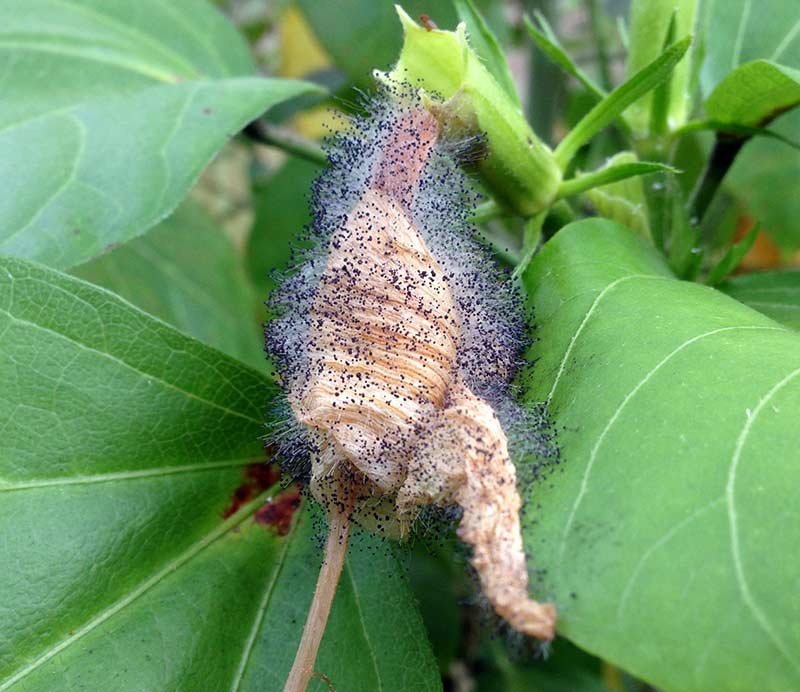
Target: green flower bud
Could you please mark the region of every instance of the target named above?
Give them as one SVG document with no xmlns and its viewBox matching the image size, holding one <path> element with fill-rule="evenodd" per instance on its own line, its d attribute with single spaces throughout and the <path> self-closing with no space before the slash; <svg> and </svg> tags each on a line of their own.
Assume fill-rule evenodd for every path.
<svg viewBox="0 0 800 692">
<path fill-rule="evenodd" d="M 404 44 L 397 64 L 390 73 L 375 73 L 378 79 L 391 83 L 408 83 L 444 99 L 444 103 L 428 102 L 428 106 L 445 125 L 459 127 L 466 135 L 482 133 L 488 154 L 476 165 L 482 181 L 501 205 L 523 216 L 530 216 L 550 206 L 555 198 L 562 178 L 561 172 L 549 147 L 538 138 L 529 125 L 520 109 L 505 93 L 468 44 L 463 22 L 453 31 L 433 30 L 417 25 L 398 4 L 396 8 L 404 30 Z"/>
</svg>

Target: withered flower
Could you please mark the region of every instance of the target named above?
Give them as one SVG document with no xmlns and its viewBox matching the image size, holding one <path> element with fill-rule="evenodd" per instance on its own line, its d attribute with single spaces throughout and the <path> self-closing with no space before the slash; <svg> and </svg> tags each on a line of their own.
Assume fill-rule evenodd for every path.
<svg viewBox="0 0 800 692">
<path fill-rule="evenodd" d="M 515 630 L 542 639 L 553 638 L 555 607 L 531 600 L 519 521 L 520 500 L 507 438 L 494 407 L 509 409 L 509 383 L 516 369 L 522 329 L 518 298 L 485 253 L 470 237 L 466 218 L 476 199 L 440 141 L 438 120 L 427 109 L 384 99 L 373 104 L 371 117 L 356 120 L 331 151 L 331 168 L 316 185 L 313 207 L 319 248 L 278 291 L 271 304 L 280 315 L 268 325 L 267 340 L 293 416 L 295 433 L 282 446 L 306 475 L 312 494 L 327 510 L 331 528 L 317 592 L 287 690 L 306 689 L 342 563 L 350 521 L 391 537 L 404 537 L 422 506 L 460 506 L 463 511 L 457 535 L 472 548 L 472 562 L 489 603 Z"/>
</svg>

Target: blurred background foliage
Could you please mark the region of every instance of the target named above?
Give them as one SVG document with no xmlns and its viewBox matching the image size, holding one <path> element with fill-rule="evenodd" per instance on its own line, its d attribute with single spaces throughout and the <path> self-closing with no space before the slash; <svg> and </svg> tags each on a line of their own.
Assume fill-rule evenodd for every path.
<svg viewBox="0 0 800 692">
<path fill-rule="evenodd" d="M 291 249 L 297 246 L 308 218 L 309 185 L 320 170 L 320 163 L 239 137 L 209 166 L 190 198 L 177 213 L 143 237 L 79 268 L 76 274 L 108 287 L 151 313 L 263 370 L 259 324 L 267 318 L 264 302 L 279 273 L 292 265 Z M 216 0 L 217 5 L 249 40 L 261 69 L 267 74 L 311 80 L 326 87 L 331 97 L 301 97 L 270 111 L 270 123 L 313 141 L 323 139 L 332 125 L 331 112 L 358 109 L 358 91 L 372 89 L 372 69 L 388 69 L 399 53 L 403 38 L 391 0 Z M 465 562 L 450 545 L 438 548 L 420 544 L 408 549 L 404 557 L 439 664 L 446 690 L 462 692 L 518 691 L 577 692 L 649 690 L 653 689 L 558 638 L 546 652 L 505 632 L 498 622 L 488 622 L 465 571 Z M 523 17 L 539 11 L 548 20 L 566 51 L 605 90 L 626 77 L 628 0 L 478 0 L 476 4 L 502 44 L 528 118 L 543 141 L 555 145 L 595 102 L 576 81 L 568 78 L 537 49 L 524 27 Z M 800 150 L 775 139 L 756 136 L 744 147 L 712 209 L 709 245 L 720 253 L 732 238 L 742 238 L 757 220 L 762 227 L 738 272 L 800 265 L 800 196 L 791 188 L 800 177 Z M 740 17 L 742 0 L 733 0 L 720 10 L 720 0 L 707 0 L 700 7 L 705 59 L 693 80 L 704 97 L 732 67 L 730 56 L 731 34 L 741 27 L 725 27 L 725 16 Z M 713 134 L 695 131 L 680 138 L 674 159 L 685 174 L 678 181 L 685 194 L 690 190 L 713 143 Z M 739 62 L 777 53 L 755 10 L 741 40 Z M 441 28 L 454 28 L 458 18 L 450 0 L 405 0 L 404 7 L 412 16 L 427 15 Z M 579 153 L 576 168 L 592 170 L 620 148 L 610 128 Z M 521 220 L 500 219 L 491 222 L 486 231 L 513 253 L 520 252 Z M 771 129 L 794 142 L 800 141 L 800 109 L 776 119 Z M 201 315 L 209 309 L 227 317 L 227 328 L 208 331 Z M 731 293 L 739 290 L 746 301 L 747 282 L 735 278 L 727 284 Z M 127 280 L 130 273 L 148 276 L 148 282 Z M 183 242 L 190 236 L 203 242 Z"/>
</svg>

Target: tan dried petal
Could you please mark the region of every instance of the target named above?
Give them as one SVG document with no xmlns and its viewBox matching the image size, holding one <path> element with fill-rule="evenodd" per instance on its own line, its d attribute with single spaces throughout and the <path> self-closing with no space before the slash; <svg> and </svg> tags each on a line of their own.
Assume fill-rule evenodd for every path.
<svg viewBox="0 0 800 692">
<path fill-rule="evenodd" d="M 443 406 L 454 367 L 459 326 L 453 299 L 442 270 L 398 204 L 383 191 L 370 188 L 332 239 L 330 255 L 313 304 L 309 342 L 315 346 L 309 357 L 309 375 L 301 391 L 289 393 L 298 420 L 326 434 L 325 441 L 333 457 L 344 457 L 384 493 L 397 491 L 405 477 L 405 459 L 414 440 L 416 423 L 434 409 Z"/>
<path fill-rule="evenodd" d="M 346 497 L 362 520 L 371 513 L 377 524 L 396 523 L 396 532 L 403 534 L 421 506 L 457 504 L 464 508 L 458 536 L 473 548 L 472 560 L 484 592 L 496 611 L 518 631 L 544 639 L 552 638 L 556 612 L 551 604 L 540 604 L 528 598 L 528 576 L 519 523 L 520 500 L 505 435 L 492 408 L 468 389 L 458 371 L 457 358 L 462 322 L 444 269 L 435 258 L 408 213 L 417 182 L 435 140 L 435 121 L 424 111 L 414 111 L 395 127 L 368 189 L 330 240 L 328 259 L 315 296 L 310 317 L 308 373 L 287 395 L 297 418 L 315 433 L 318 451 L 312 462 L 312 491 L 322 503 L 341 512 Z"/>
</svg>

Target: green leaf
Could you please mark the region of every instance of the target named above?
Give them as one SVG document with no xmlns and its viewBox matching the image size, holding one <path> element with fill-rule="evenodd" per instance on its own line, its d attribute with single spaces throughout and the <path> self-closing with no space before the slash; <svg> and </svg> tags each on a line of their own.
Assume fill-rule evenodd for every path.
<svg viewBox="0 0 800 692">
<path fill-rule="evenodd" d="M 772 130 L 760 127 L 753 127 L 732 123 L 728 123 L 716 120 L 695 120 L 687 123 L 674 133 L 676 136 L 683 136 L 690 133 L 704 131 L 708 131 L 736 135 L 743 139 L 754 137 L 766 137 L 779 141 L 792 148 L 800 150 L 800 143 L 792 140 Z"/>
<path fill-rule="evenodd" d="M 516 280 L 519 277 L 523 275 L 535 255 L 539 250 L 544 222 L 548 214 L 548 211 L 542 211 L 524 221 L 523 232 L 522 257 L 512 273 L 512 279 Z"/>
<path fill-rule="evenodd" d="M 796 70 L 800 64 L 800 20 L 794 0 L 707 0 L 704 7 L 706 57 L 700 77 L 701 89 L 706 96 L 738 65 L 759 59 L 790 66 Z M 751 215 L 763 224 L 765 232 L 783 249 L 788 251 L 800 248 L 800 197 L 796 193 L 796 181 L 800 179 L 800 152 L 789 150 L 778 142 L 761 137 L 750 141 L 738 156 L 726 180 L 727 188 L 746 204 Z M 778 135 L 795 142 L 800 141 L 800 113 L 795 110 L 777 119 L 771 129 Z"/>
<path fill-rule="evenodd" d="M 582 174 L 562 182 L 558 194 L 559 199 L 583 193 L 595 188 L 607 185 L 628 179 L 658 172 L 680 173 L 674 168 L 663 163 L 653 162 L 627 161 L 620 163 L 610 161 L 607 165 L 593 172 Z"/>
<path fill-rule="evenodd" d="M 263 340 L 252 312 L 253 292 L 231 242 L 197 203 L 188 200 L 170 217 L 143 236 L 110 253 L 77 268 L 74 275 L 110 290 L 143 310 L 168 322 L 186 333 L 239 359 L 258 369 L 264 369 Z"/>
<path fill-rule="evenodd" d="M 0 412 L 4 433 L 0 440 L 1 477 L 6 484 L 43 482 L 62 477 L 136 472 L 198 464 L 227 465 L 259 454 L 264 405 L 271 392 L 264 377 L 227 356 L 190 339 L 103 289 L 23 260 L 0 258 L 0 381 L 4 382 Z"/>
<path fill-rule="evenodd" d="M 750 230 L 741 240 L 730 247 L 720 261 L 710 272 L 706 280 L 706 284 L 712 286 L 716 286 L 726 278 L 741 262 L 752 247 L 760 228 L 758 224 L 754 224 Z"/>
<path fill-rule="evenodd" d="M 675 110 L 672 101 L 672 76 L 655 88 L 650 96 L 650 115 L 649 130 L 650 134 L 656 137 L 662 137 L 670 131 L 670 111 Z M 662 48 L 664 50 L 675 41 L 675 37 L 677 18 L 677 7 L 672 13 Z M 685 116 L 680 116 L 680 123 L 684 120 Z"/>
<path fill-rule="evenodd" d="M 541 30 L 536 27 L 526 15 L 524 19 L 525 27 L 542 53 L 569 75 L 575 78 L 586 90 L 590 94 L 598 100 L 602 100 L 607 96 L 606 92 L 593 81 L 572 59 L 561 45 L 545 17 L 537 11 L 535 15 Z"/>
<path fill-rule="evenodd" d="M 580 646 L 663 689 L 685 692 L 787 690 L 800 686 L 800 601 L 796 597 L 800 511 L 794 499 L 798 479 L 797 450 L 800 446 L 800 335 L 711 288 L 673 279 L 659 253 L 625 229 L 605 220 L 581 220 L 559 232 L 536 257 L 524 279 L 541 328 L 529 357 L 537 362 L 528 379 L 527 401 L 546 401 L 557 428 L 561 460 L 550 476 L 530 488 L 526 546 L 541 577 L 535 593 L 554 599 L 559 612 L 559 631 Z"/>
<path fill-rule="evenodd" d="M 250 276 L 259 293 L 259 298 L 263 302 L 274 285 L 273 272 L 288 270 L 292 255 L 305 226 L 311 221 L 308 194 L 314 179 L 320 172 L 320 166 L 298 159 L 290 159 L 268 179 L 255 185 L 253 191 L 255 217 L 248 242 L 247 253 L 247 265 Z"/>
<path fill-rule="evenodd" d="M 109 3 L 102 0 L 11 0 L 0 7 L 0 74 L 5 74 L 0 111 L 0 177 L 5 183 L 0 200 L 0 252 L 32 258 L 58 268 L 68 268 L 96 256 L 113 243 L 124 242 L 153 226 L 177 206 L 206 164 L 234 133 L 270 106 L 317 87 L 305 83 L 257 78 L 245 44 L 223 17 L 205 3 L 192 0 L 164 3 L 154 0 L 132 3 Z"/>
<path fill-rule="evenodd" d="M 643 181 L 638 177 L 632 177 L 590 189 L 585 194 L 600 215 L 625 226 L 648 238 L 651 236 Z M 609 160 L 609 166 L 627 163 L 634 163 L 638 160 L 633 152 L 620 152 Z"/>
<path fill-rule="evenodd" d="M 259 494 L 224 521 L 222 516 L 243 484 L 242 468 L 261 456 L 262 411 L 272 391 L 266 378 L 227 356 L 185 336 L 102 289 L 24 260 L 2 257 L 0 264 L 0 405 L 0 521 L 4 561 L 15 566 L 0 576 L 0 599 L 5 609 L 0 655 L 0 690 L 57 690 L 277 689 L 289 670 L 315 583 L 321 555 L 312 517 L 305 511 L 285 539 L 250 516 L 274 490 Z M 440 690 L 436 667 L 410 594 L 391 554 L 375 540 L 364 536 L 349 557 L 317 666 L 343 690 Z"/>
<path fill-rule="evenodd" d="M 410 552 L 408 562 L 410 585 L 416 598 L 442 675 L 447 675 L 452 662 L 458 658 L 461 641 L 463 637 L 462 623 L 463 617 L 460 606 L 470 589 L 468 585 L 468 573 L 464 559 L 453 559 L 459 550 L 454 535 L 450 534 L 445 541 L 440 539 L 435 545 L 431 539 L 416 542 Z"/>
<path fill-rule="evenodd" d="M 496 37 L 487 24 L 483 16 L 477 8 L 472 0 L 452 0 L 460 21 L 466 24 L 469 42 L 472 48 L 483 61 L 485 66 L 512 101 L 521 107 L 514 80 L 504 54 Z"/>
<path fill-rule="evenodd" d="M 630 40 L 627 67 L 629 79 L 655 60 L 663 48 L 670 26 L 673 21 L 675 36 L 682 36 L 693 33 L 698 4 L 698 0 L 635 0 L 631 3 L 630 16 Z M 670 125 L 675 128 L 685 121 L 691 106 L 691 56 L 687 56 L 672 72 L 670 76 L 667 116 Z M 627 114 L 632 127 L 640 133 L 646 133 L 650 124 L 653 95 L 648 94 L 633 104 Z"/>
<path fill-rule="evenodd" d="M 733 277 L 721 284 L 719 290 L 781 323 L 789 327 L 800 330 L 800 270 L 790 270 L 757 272 Z"/>
<path fill-rule="evenodd" d="M 800 151 L 789 147 L 776 138 L 752 138 L 742 149 L 725 180 L 726 187 L 745 203 L 751 216 L 758 219 L 765 231 L 782 250 L 791 251 L 800 248 L 800 197 L 797 193 L 797 186 L 800 179 Z M 772 128 L 778 135 L 794 141 L 800 141 L 800 110 L 796 109 L 776 120 Z"/>
<path fill-rule="evenodd" d="M 749 126 L 758 126 L 766 124 L 779 114 L 800 104 L 800 72 L 785 66 L 765 60 L 756 60 L 739 66 L 726 76 L 715 88 L 706 101 L 705 106 L 706 113 L 712 120 Z"/>
<path fill-rule="evenodd" d="M 622 114 L 630 105 L 649 92 L 669 77 L 675 67 L 679 63 L 691 44 L 691 37 L 687 36 L 674 44 L 653 61 L 613 91 L 603 100 L 591 109 L 563 139 L 555 150 L 555 158 L 564 170 L 580 147 L 589 141 L 592 137 Z"/>
<path fill-rule="evenodd" d="M 738 65 L 760 59 L 791 66 L 800 66 L 800 21 L 795 0 L 706 0 L 703 5 L 703 13 L 705 57 L 700 77 L 702 92 L 707 95 Z"/>
</svg>

